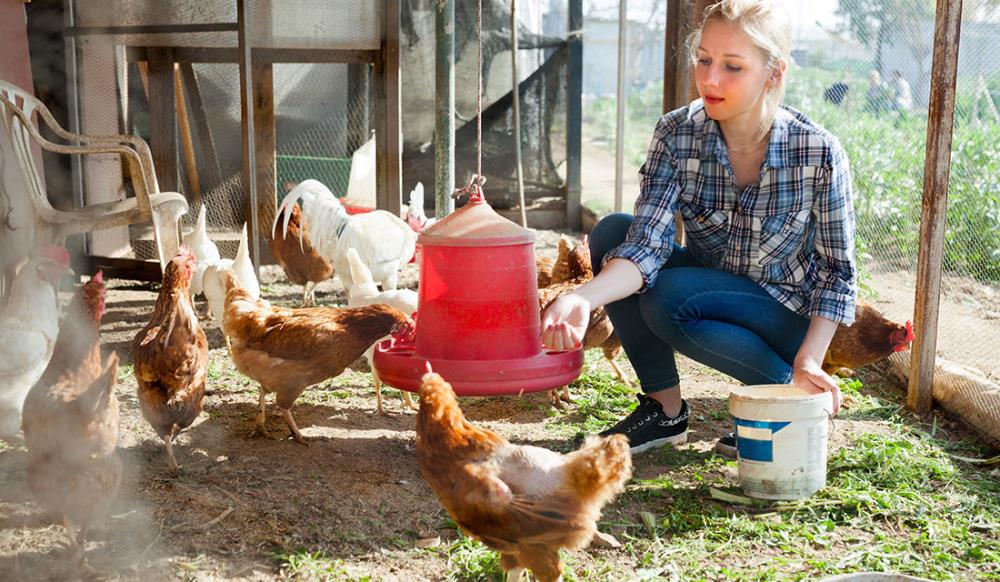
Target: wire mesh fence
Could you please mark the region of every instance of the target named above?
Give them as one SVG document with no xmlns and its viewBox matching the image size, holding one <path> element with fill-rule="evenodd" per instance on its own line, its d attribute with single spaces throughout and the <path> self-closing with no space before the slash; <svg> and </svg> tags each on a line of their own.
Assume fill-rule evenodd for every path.
<svg viewBox="0 0 1000 582">
<path fill-rule="evenodd" d="M 827 0 L 807 3 L 778 1 L 790 17 L 793 46 L 785 103 L 801 111 L 839 138 L 851 162 L 858 230 L 856 239 L 861 293 L 896 321 L 913 318 L 933 44 L 935 3 L 928 0 Z M 1000 1 L 964 2 L 944 258 L 944 271 L 937 345 L 939 358 L 964 364 L 996 383 L 1000 378 L 997 294 L 1000 290 L 1000 89 Z M 616 52 L 618 1 L 588 0 L 585 5 L 584 129 L 584 202 L 599 213 L 610 210 L 613 193 Z M 665 0 L 629 1 L 627 46 L 624 210 L 629 212 L 638 193 L 637 173 L 661 110 Z"/>
</svg>

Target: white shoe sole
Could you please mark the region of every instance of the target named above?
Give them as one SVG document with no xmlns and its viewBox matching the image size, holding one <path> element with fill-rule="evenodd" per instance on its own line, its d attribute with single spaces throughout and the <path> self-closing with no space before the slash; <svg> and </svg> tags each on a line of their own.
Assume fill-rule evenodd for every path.
<svg viewBox="0 0 1000 582">
<path fill-rule="evenodd" d="M 632 454 L 638 454 L 654 448 L 659 448 L 667 444 L 675 445 L 673 446 L 684 444 L 687 442 L 687 430 L 685 432 L 675 436 L 652 440 L 637 446 L 629 448 Z"/>
</svg>

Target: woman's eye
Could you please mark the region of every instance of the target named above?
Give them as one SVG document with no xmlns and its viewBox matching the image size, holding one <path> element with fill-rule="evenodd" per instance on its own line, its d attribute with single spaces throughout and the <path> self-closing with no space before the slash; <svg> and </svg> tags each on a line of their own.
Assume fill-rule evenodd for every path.
<svg viewBox="0 0 1000 582">
<path fill-rule="evenodd" d="M 710 64 L 710 60 L 702 58 L 697 60 L 697 64 L 701 65 L 706 66 Z"/>
<path fill-rule="evenodd" d="M 742 70 L 742 68 L 737 66 L 732 65 L 728 65 L 727 64 L 726 69 L 731 72 L 738 72 Z"/>
</svg>

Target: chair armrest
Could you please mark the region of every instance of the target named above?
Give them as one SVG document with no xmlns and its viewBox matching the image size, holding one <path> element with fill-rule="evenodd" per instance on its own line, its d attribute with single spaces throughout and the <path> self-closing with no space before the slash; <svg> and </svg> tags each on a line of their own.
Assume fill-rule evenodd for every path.
<svg viewBox="0 0 1000 582">
<path fill-rule="evenodd" d="M 71 145 L 54 143 L 42 136 L 36 127 L 21 109 L 12 106 L 11 110 L 34 141 L 45 150 L 65 154 L 95 154 L 100 153 L 119 154 L 126 160 L 136 196 L 136 202 L 144 219 L 150 219 L 152 215 L 150 200 L 150 194 L 155 193 L 158 189 L 152 169 L 152 159 L 147 144 L 135 136 L 107 136 L 107 140 L 100 138 L 92 145 Z M 43 118 L 51 119 L 51 115 L 43 108 L 38 108 Z M 55 128 L 59 127 L 53 120 L 50 126 L 57 134 L 63 135 Z M 67 136 L 76 136 L 76 134 L 62 130 Z M 124 145 L 120 142 L 132 143 L 135 148 Z M 143 163 L 141 154 L 145 154 L 147 164 Z M 7 101 L 1 94 L 0 99 Z M 153 177 L 150 185 L 149 176 Z M 147 173 L 147 166 L 151 172 Z"/>
</svg>

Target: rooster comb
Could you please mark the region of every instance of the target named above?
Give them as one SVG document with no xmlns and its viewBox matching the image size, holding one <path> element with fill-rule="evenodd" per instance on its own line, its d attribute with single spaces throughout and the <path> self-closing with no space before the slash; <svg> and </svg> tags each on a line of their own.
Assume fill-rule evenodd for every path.
<svg viewBox="0 0 1000 582">
<path fill-rule="evenodd" d="M 68 266 L 70 262 L 69 251 L 63 246 L 52 245 L 47 247 L 42 251 L 41 255 L 63 266 Z"/>
</svg>

